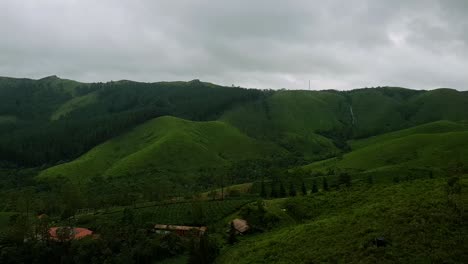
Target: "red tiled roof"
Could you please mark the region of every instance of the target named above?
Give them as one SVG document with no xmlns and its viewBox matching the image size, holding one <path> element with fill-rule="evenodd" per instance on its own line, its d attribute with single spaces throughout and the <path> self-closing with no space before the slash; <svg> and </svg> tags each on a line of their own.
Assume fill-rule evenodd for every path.
<svg viewBox="0 0 468 264">
<path fill-rule="evenodd" d="M 84 237 L 93 235 L 93 231 L 90 230 L 86 228 L 81 228 L 77 227 L 72 229 L 72 235 L 71 239 L 79 239 L 84 238 Z M 57 233 L 57 230 L 62 227 L 53 227 L 49 229 L 49 234 L 51 238 L 55 240 L 59 240 Z"/>
</svg>

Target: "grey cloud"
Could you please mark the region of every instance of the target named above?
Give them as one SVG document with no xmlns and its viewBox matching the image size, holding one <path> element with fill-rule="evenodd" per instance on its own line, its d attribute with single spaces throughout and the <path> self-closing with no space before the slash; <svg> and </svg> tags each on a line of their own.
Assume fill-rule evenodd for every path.
<svg viewBox="0 0 468 264">
<path fill-rule="evenodd" d="M 352 1 L 266 1 L 211 1 L 207 0 L 193 1 L 146 0 L 130 1 L 55 0 L 33 1 L 4 0 L 0 2 L 0 35 L 5 36 L 0 42 L 0 75 L 37 78 L 54 74 L 67 78 L 85 81 L 101 81 L 127 79 L 141 81 L 188 80 L 196 78 L 226 85 L 234 84 L 247 87 L 305 89 L 310 79 L 313 89 L 348 89 L 367 86 L 394 85 L 423 89 L 450 87 L 467 90 L 468 76 L 465 72 L 468 67 L 468 4 L 465 0 L 389 1 L 360 0 Z"/>
</svg>

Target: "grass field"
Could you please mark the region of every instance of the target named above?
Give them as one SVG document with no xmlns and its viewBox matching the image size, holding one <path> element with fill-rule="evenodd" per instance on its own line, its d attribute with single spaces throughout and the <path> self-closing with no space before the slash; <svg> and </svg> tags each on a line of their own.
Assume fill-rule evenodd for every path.
<svg viewBox="0 0 468 264">
<path fill-rule="evenodd" d="M 464 192 L 468 186 L 468 178 L 466 174 L 461 179 L 460 184 L 462 189 L 461 194 L 447 194 L 447 178 L 411 181 L 393 185 L 355 186 L 350 189 L 281 200 L 274 203 L 283 203 L 283 208 L 289 208 L 288 213 L 300 221 L 285 227 L 280 227 L 271 231 L 252 235 L 242 238 L 238 244 L 224 248 L 222 255 L 218 259 L 218 263 L 326 263 L 330 262 L 351 263 L 462 263 L 468 259 L 466 239 L 468 232 L 467 227 L 463 224 L 461 207 L 468 201 Z M 377 247 L 373 242 L 376 237 L 383 237 L 388 244 L 384 247 Z"/>
</svg>

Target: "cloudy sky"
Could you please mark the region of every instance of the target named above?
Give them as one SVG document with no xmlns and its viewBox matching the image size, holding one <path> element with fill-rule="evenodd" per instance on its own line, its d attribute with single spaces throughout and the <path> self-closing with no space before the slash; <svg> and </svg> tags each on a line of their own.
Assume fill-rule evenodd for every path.
<svg viewBox="0 0 468 264">
<path fill-rule="evenodd" d="M 370 86 L 393 85 L 421 89 L 449 87 L 468 91 L 468 0 L 406 0 L 380 1 L 372 0 L 312 1 L 239 0 L 233 1 L 207 0 L 19 0 L 0 0 L 0 76 L 39 78 L 50 75 L 90 82 L 126 79 L 142 81 L 183 80 L 199 79 L 220 84 L 262 88 L 307 89 L 309 80 L 313 89 L 347 89 Z"/>
</svg>

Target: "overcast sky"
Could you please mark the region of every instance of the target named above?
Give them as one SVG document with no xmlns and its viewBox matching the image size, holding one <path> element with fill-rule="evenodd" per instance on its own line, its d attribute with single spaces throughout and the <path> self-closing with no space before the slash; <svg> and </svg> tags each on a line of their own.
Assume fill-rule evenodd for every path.
<svg viewBox="0 0 468 264">
<path fill-rule="evenodd" d="M 432 0 L 416 1 L 404 0 L 380 1 L 372 0 L 314 1 L 192 0 L 11 0 L 0 0 L 0 76 L 39 78 L 50 75 L 87 82 L 127 79 L 139 81 L 190 80 L 195 78 L 219 84 L 261 88 L 307 89 L 310 79 L 312 89 L 350 89 L 360 87 L 391 85 L 422 89 L 450 87 L 462 90 L 468 90 L 468 0 Z"/>
</svg>

